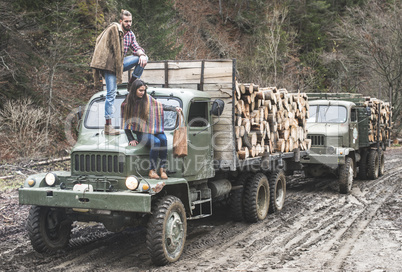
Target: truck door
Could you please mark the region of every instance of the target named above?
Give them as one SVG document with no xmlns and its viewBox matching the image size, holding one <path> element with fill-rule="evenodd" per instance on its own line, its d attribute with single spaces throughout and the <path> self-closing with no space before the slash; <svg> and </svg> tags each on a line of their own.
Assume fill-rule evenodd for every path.
<svg viewBox="0 0 402 272">
<path fill-rule="evenodd" d="M 359 148 L 359 139 L 358 126 L 357 109 L 355 108 L 351 108 L 350 118 L 349 129 L 349 135 L 350 147 L 357 149 Z"/>
<path fill-rule="evenodd" d="M 201 100 L 193 100 L 190 106 L 187 125 L 188 125 L 188 155 L 184 158 L 183 165 L 183 176 L 194 176 L 195 179 L 203 179 L 213 177 L 214 171 L 212 166 L 213 160 L 213 150 L 211 144 L 212 130 L 210 121 L 209 106 L 209 101 Z"/>
</svg>

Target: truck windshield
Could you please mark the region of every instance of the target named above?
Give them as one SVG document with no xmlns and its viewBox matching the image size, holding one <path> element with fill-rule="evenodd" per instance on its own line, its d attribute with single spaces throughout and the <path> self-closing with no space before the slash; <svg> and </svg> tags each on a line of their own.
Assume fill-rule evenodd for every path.
<svg viewBox="0 0 402 272">
<path fill-rule="evenodd" d="M 342 106 L 332 105 L 314 105 L 309 107 L 309 117 L 307 121 L 309 123 L 342 123 L 346 122 L 347 118 L 347 111 L 346 107 Z"/>
<path fill-rule="evenodd" d="M 105 122 L 104 112 L 105 110 L 105 97 L 93 100 L 89 106 L 88 110 L 85 115 L 84 124 L 86 128 L 91 129 L 100 129 L 104 128 Z M 115 100 L 114 105 L 115 110 L 112 119 L 112 124 L 114 127 L 118 127 L 122 129 L 122 124 L 121 105 L 125 98 L 125 96 L 117 96 Z M 164 111 L 164 126 L 165 130 L 172 130 L 175 128 L 176 118 L 176 111 Z M 181 103 L 177 98 L 165 97 L 154 97 L 163 104 L 177 107 L 181 107 Z"/>
</svg>

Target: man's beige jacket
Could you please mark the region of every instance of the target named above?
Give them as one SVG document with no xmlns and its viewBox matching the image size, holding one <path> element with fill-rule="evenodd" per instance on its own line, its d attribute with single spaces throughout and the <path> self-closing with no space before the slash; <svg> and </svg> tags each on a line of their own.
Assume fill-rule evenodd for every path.
<svg viewBox="0 0 402 272">
<path fill-rule="evenodd" d="M 116 23 L 112 23 L 97 37 L 94 52 L 90 66 L 90 67 L 94 69 L 94 75 L 95 87 L 100 85 L 99 79 L 101 74 L 104 69 L 115 74 L 116 78 L 117 84 L 121 84 L 122 82 L 123 67 L 124 51 L 124 44 L 123 42 L 124 34 L 120 24 Z"/>
</svg>

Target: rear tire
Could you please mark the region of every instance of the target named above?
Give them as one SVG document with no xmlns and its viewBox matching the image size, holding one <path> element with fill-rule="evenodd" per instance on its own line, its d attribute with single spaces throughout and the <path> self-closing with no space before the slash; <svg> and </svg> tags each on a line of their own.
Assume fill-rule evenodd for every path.
<svg viewBox="0 0 402 272">
<path fill-rule="evenodd" d="M 68 219 L 64 211 L 64 210 L 54 208 L 37 206 L 32 206 L 29 212 L 26 228 L 33 247 L 38 253 L 52 253 L 58 250 L 66 248 L 68 245 L 71 233 L 72 225 L 72 221 Z"/>
<path fill-rule="evenodd" d="M 352 189 L 353 184 L 354 168 L 354 162 L 352 158 L 348 157 L 346 157 L 345 164 L 344 164 L 340 166 L 339 181 L 339 189 L 340 193 L 345 194 L 349 194 Z"/>
<path fill-rule="evenodd" d="M 368 157 L 368 178 L 372 180 L 377 179 L 379 175 L 379 160 L 378 151 L 373 149 L 374 150 L 370 150 Z"/>
<path fill-rule="evenodd" d="M 270 193 L 270 200 L 269 211 L 270 213 L 274 213 L 278 211 L 281 211 L 284 205 L 286 193 L 286 178 L 285 174 L 283 170 L 279 170 L 274 172 L 270 175 L 269 181 Z"/>
<path fill-rule="evenodd" d="M 381 176 L 383 176 L 385 173 L 385 159 L 384 152 L 382 151 L 380 152 L 379 161 L 379 171 L 378 175 Z"/>
<path fill-rule="evenodd" d="M 368 162 L 368 152 L 367 150 L 363 150 L 361 154 L 361 159 L 359 162 L 359 168 L 358 175 L 359 179 L 364 180 L 368 179 L 367 178 Z"/>
<path fill-rule="evenodd" d="M 152 214 L 147 225 L 146 245 L 151 257 L 153 263 L 160 266 L 177 261 L 180 257 L 183 251 L 186 238 L 187 229 L 187 225 L 185 209 L 180 199 L 174 196 L 168 195 L 157 201 L 152 210 Z"/>
<path fill-rule="evenodd" d="M 246 172 L 239 175 L 236 180 L 234 186 L 242 186 L 237 189 L 231 191 L 230 196 L 230 210 L 231 218 L 235 221 L 239 222 L 244 220 L 244 208 L 243 204 L 244 198 L 244 187 L 247 182 L 250 178 L 251 174 L 247 172 Z"/>
<path fill-rule="evenodd" d="M 270 192 L 268 180 L 266 176 L 262 173 L 256 173 L 252 178 L 246 185 L 244 195 L 244 213 L 246 222 L 254 223 L 259 221 L 265 219 L 268 213 L 270 199 L 269 198 Z"/>
</svg>

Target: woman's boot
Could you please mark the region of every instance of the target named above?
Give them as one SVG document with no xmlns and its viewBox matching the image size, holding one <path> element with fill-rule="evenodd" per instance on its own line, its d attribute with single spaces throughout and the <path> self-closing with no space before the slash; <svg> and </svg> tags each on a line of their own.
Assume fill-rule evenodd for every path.
<svg viewBox="0 0 402 272">
<path fill-rule="evenodd" d="M 166 173 L 164 168 L 160 168 L 160 177 L 163 179 L 167 179 L 168 177 Z"/>
<path fill-rule="evenodd" d="M 149 178 L 152 179 L 159 179 L 160 178 L 157 173 L 156 173 L 154 169 L 153 169 L 149 171 Z"/>
</svg>

